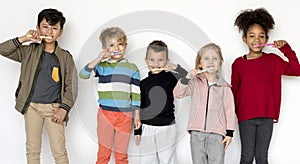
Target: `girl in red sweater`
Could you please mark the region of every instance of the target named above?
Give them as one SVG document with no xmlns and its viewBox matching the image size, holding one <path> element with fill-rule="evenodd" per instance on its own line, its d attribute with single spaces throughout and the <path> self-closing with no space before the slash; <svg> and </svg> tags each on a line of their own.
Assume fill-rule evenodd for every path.
<svg viewBox="0 0 300 164">
<path fill-rule="evenodd" d="M 248 53 L 236 59 L 232 65 L 232 75 L 231 79 L 233 95 L 235 96 L 236 112 L 238 118 L 241 142 L 242 147 L 240 164 L 252 164 L 254 157 L 257 164 L 268 164 L 268 151 L 273 129 L 273 123 L 278 121 L 280 111 L 281 95 L 281 75 L 294 76 L 300 76 L 300 66 L 296 55 L 287 42 L 283 40 L 274 41 L 270 44 L 266 44 L 268 41 L 268 34 L 269 30 L 273 29 L 274 23 L 273 17 L 264 8 L 259 8 L 255 10 L 250 10 L 250 9 L 242 11 L 237 17 L 234 25 L 243 33 L 242 38 L 243 42 L 250 48 Z M 274 53 L 266 53 L 262 51 L 264 47 L 270 45 L 280 50 L 288 60 L 287 62 Z"/>
</svg>

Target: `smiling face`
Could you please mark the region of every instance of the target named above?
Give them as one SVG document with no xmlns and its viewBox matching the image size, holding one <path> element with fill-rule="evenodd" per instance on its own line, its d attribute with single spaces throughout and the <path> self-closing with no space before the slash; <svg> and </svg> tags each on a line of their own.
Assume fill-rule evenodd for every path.
<svg viewBox="0 0 300 164">
<path fill-rule="evenodd" d="M 118 37 L 112 37 L 114 38 L 110 38 L 106 39 L 106 43 L 104 47 L 102 48 L 106 50 L 106 54 L 107 53 L 111 54 L 111 59 L 115 60 L 119 60 L 123 58 L 124 57 L 127 44 L 124 40 L 125 39 L 116 38 Z"/>
<path fill-rule="evenodd" d="M 219 54 L 214 49 L 210 48 L 206 50 L 205 50 L 202 55 L 199 62 L 199 68 L 205 69 L 210 68 L 215 68 L 209 71 L 208 72 L 208 73 L 213 74 L 215 74 L 219 72 L 221 68 L 222 60 Z"/>
<path fill-rule="evenodd" d="M 162 51 L 156 52 L 152 49 L 149 49 L 147 53 L 147 55 L 145 60 L 149 70 L 154 74 L 157 74 L 161 72 L 163 70 L 154 70 L 157 69 L 165 68 L 168 62 L 166 51 Z"/>
<path fill-rule="evenodd" d="M 54 42 L 60 37 L 63 32 L 63 29 L 61 29 L 60 22 L 55 23 L 57 24 L 51 25 L 45 20 L 47 19 L 43 19 L 39 25 L 39 26 L 36 27 L 37 31 L 39 32 L 41 36 L 49 36 L 52 38 L 44 38 L 44 40 L 46 43 L 50 43 Z"/>
<path fill-rule="evenodd" d="M 255 24 L 251 26 L 250 26 L 247 31 L 246 36 L 243 36 L 243 40 L 247 45 L 249 48 L 250 53 L 257 53 L 262 51 L 263 47 L 264 46 L 258 47 L 256 47 L 255 44 L 263 44 L 267 42 L 268 40 L 267 35 L 265 31 L 260 25 L 256 24 Z"/>
</svg>

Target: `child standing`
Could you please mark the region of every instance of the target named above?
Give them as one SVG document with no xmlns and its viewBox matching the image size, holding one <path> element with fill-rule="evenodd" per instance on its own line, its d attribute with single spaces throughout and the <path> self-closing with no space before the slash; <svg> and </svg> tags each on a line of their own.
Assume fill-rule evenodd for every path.
<svg viewBox="0 0 300 164">
<path fill-rule="evenodd" d="M 163 41 L 155 40 L 148 45 L 145 60 L 150 71 L 147 77 L 141 81 L 141 109 L 140 113 L 142 122 L 143 124 L 141 128 L 135 131 L 135 138 L 136 144 L 141 146 L 141 163 L 144 164 L 154 163 L 167 164 L 174 164 L 174 160 L 176 137 L 176 133 L 174 109 L 175 108 L 174 103 L 173 90 L 179 78 L 186 76 L 187 72 L 178 65 L 173 64 L 169 62 L 168 53 L 168 47 Z M 170 71 L 175 71 L 175 73 L 171 73 Z M 143 132 L 143 138 L 140 137 Z"/>
<path fill-rule="evenodd" d="M 223 59 L 220 47 L 214 43 L 210 43 L 201 48 L 196 58 L 195 69 L 190 72 L 186 78 L 179 80 L 174 90 L 174 94 L 176 98 L 182 98 L 186 96 L 191 96 L 191 111 L 189 121 L 188 130 L 191 135 L 191 147 L 193 163 L 198 164 L 224 164 L 224 155 L 225 151 L 231 142 L 233 136 L 235 119 L 234 106 L 234 98 L 230 86 L 220 75 Z"/>
<path fill-rule="evenodd" d="M 43 125 L 45 122 L 50 142 L 51 150 L 56 164 L 68 164 L 69 162 L 65 145 L 65 141 L 64 122 L 67 118 L 67 114 L 73 105 L 77 95 L 77 81 L 76 70 L 73 59 L 69 52 L 59 47 L 56 40 L 62 35 L 65 18 L 61 12 L 54 9 L 44 9 L 39 14 L 36 30 L 30 30 L 23 36 L 12 39 L 0 44 L 0 54 L 21 64 L 21 70 L 19 84 L 15 94 L 16 98 L 16 103 L 15 108 L 24 115 L 25 121 L 27 164 L 36 164 L 40 163 L 41 139 Z M 27 45 L 21 45 L 29 41 L 37 42 Z"/>
<path fill-rule="evenodd" d="M 102 57 L 97 58 L 89 63 L 81 70 L 80 75 L 81 78 L 86 79 L 90 77 L 92 71 L 94 71 L 97 78 L 98 76 L 98 101 L 99 107 L 97 119 L 98 121 L 98 125 L 97 129 L 99 146 L 98 153 L 98 158 L 96 164 L 106 164 L 109 162 L 111 153 L 112 145 L 114 145 L 114 153 L 116 164 L 123 164 L 128 163 L 128 157 L 127 152 L 130 135 L 132 128 L 132 111 L 135 111 L 134 122 L 134 127 L 138 129 L 141 125 L 139 113 L 140 101 L 140 74 L 136 65 L 127 61 L 124 57 L 127 44 L 127 38 L 124 31 L 118 27 L 111 27 L 103 30 L 100 35 L 100 40 L 102 44 Z"/>
<path fill-rule="evenodd" d="M 232 63 L 232 73 L 231 82 L 236 104 L 236 113 L 238 118 L 241 142 L 242 146 L 240 164 L 249 164 L 253 162 L 254 157 L 257 164 L 268 164 L 268 151 L 273 129 L 273 122 L 278 122 L 281 99 L 281 75 L 300 76 L 300 66 L 295 53 L 286 41 L 283 40 L 273 41 L 273 47 L 278 48 L 288 59 L 288 63 L 274 53 L 266 53 L 262 51 L 264 47 L 258 45 L 268 43 L 268 33 L 270 29 L 273 29 L 274 23 L 273 17 L 264 8 L 259 8 L 255 10 L 245 10 L 241 12 L 235 20 L 235 24 L 238 28 L 243 33 L 242 37 L 243 41 L 249 48 L 249 52 L 241 57 L 239 57 Z"/>
</svg>

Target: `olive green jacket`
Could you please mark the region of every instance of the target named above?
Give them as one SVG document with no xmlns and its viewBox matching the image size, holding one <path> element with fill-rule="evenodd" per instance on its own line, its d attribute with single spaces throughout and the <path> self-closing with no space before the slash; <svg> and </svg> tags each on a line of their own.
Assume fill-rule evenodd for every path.
<svg viewBox="0 0 300 164">
<path fill-rule="evenodd" d="M 0 44 L 0 54 L 4 56 L 17 62 L 21 63 L 19 82 L 17 89 L 15 93 L 16 101 L 15 108 L 23 114 L 26 112 L 31 101 L 32 96 L 34 87 L 41 64 L 41 59 L 44 48 L 43 43 L 32 43 L 28 45 L 21 45 L 19 41 L 15 38 L 16 39 L 11 39 Z M 59 77 L 62 85 L 60 95 L 61 93 L 61 98 L 60 107 L 68 111 L 72 108 L 77 97 L 77 90 L 78 86 L 77 81 L 77 73 L 73 58 L 69 52 L 59 47 L 56 41 L 56 47 L 54 53 L 59 62 Z"/>
</svg>

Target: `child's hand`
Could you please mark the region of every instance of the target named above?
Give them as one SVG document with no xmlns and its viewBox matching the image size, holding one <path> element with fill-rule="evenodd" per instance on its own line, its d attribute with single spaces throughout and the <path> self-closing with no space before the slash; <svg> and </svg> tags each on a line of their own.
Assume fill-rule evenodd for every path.
<svg viewBox="0 0 300 164">
<path fill-rule="evenodd" d="M 110 59 L 111 55 L 110 57 L 110 52 L 104 49 L 101 51 L 100 57 L 98 57 L 100 61 L 105 61 L 109 59 Z"/>
<path fill-rule="evenodd" d="M 134 135 L 134 137 L 136 145 L 139 145 L 141 140 L 141 135 Z"/>
<path fill-rule="evenodd" d="M 64 121 L 67 111 L 65 109 L 61 108 L 56 108 L 54 114 L 51 119 L 52 119 L 53 122 L 60 123 Z"/>
<path fill-rule="evenodd" d="M 225 145 L 224 151 L 226 151 L 226 150 L 232 141 L 232 137 L 228 136 L 226 136 L 222 142 L 222 144 L 226 144 Z"/>
<path fill-rule="evenodd" d="M 196 77 L 198 70 L 194 69 L 192 69 L 186 76 L 187 79 L 192 79 L 192 78 Z"/>
<path fill-rule="evenodd" d="M 29 30 L 25 36 L 26 36 L 27 40 L 28 41 L 39 42 L 41 40 L 40 35 L 40 33 L 38 31 L 34 30 Z"/>
<path fill-rule="evenodd" d="M 167 71 L 171 71 L 176 69 L 178 65 L 176 64 L 174 64 L 170 62 L 169 61 L 165 67 Z"/>
<path fill-rule="evenodd" d="M 272 47 L 279 48 L 280 48 L 284 46 L 287 42 L 284 40 L 276 40 L 278 41 L 274 41 L 274 46 Z"/>
<path fill-rule="evenodd" d="M 35 42 L 39 42 L 41 40 L 40 38 L 40 34 L 35 30 L 29 30 L 25 35 L 18 38 L 19 42 L 22 43 L 29 41 Z"/>
</svg>

